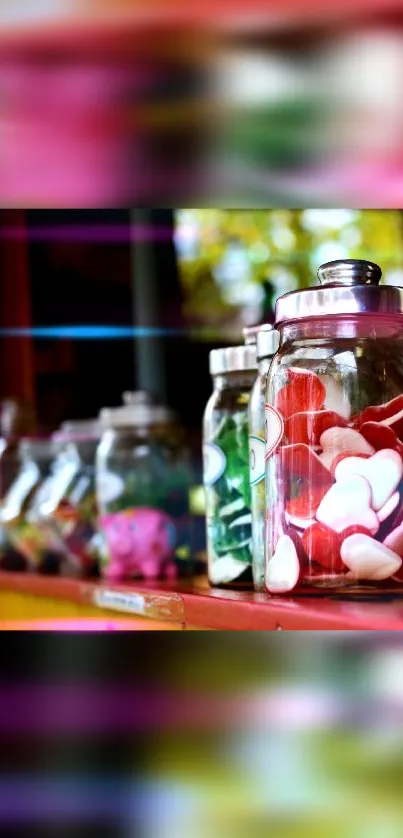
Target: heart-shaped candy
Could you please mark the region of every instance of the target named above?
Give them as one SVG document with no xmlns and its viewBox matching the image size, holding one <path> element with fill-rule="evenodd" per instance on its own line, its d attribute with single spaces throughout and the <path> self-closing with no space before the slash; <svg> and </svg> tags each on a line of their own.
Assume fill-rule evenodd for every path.
<svg viewBox="0 0 403 838">
<path fill-rule="evenodd" d="M 342 381 L 338 380 L 327 374 L 319 374 L 318 377 L 325 388 L 324 408 L 328 410 L 333 411 L 347 421 L 350 419 L 351 413 L 351 407 L 349 399 L 343 385 Z"/>
<path fill-rule="evenodd" d="M 350 570 L 353 578 L 357 579 L 379 581 L 390 578 L 401 568 L 402 560 L 399 555 L 383 544 L 368 536 L 363 534 L 355 534 L 347 538 L 343 543 L 341 547 L 341 556 L 344 563 Z"/>
<path fill-rule="evenodd" d="M 347 427 L 347 421 L 334 412 L 329 410 L 321 410 L 319 411 L 313 411 L 299 412 L 289 417 L 285 424 L 285 432 L 289 443 L 304 443 L 315 447 L 319 445 L 319 441 L 324 431 L 332 427 Z"/>
<path fill-rule="evenodd" d="M 341 532 L 350 526 L 360 526 L 364 527 L 374 534 L 379 530 L 379 522 L 376 513 L 371 509 L 372 491 L 369 483 L 363 476 L 351 475 L 333 484 L 323 499 L 317 511 L 317 520 L 337 532 Z"/>
<path fill-rule="evenodd" d="M 294 414 L 303 411 L 316 411 L 321 409 L 325 396 L 325 388 L 316 374 L 304 369 L 294 368 L 288 369 L 288 383 L 279 390 L 275 400 L 275 405 L 285 418 L 287 419 Z"/>
<path fill-rule="evenodd" d="M 267 590 L 273 594 L 287 593 L 293 590 L 297 585 L 299 581 L 301 573 L 301 567 L 297 551 L 292 538 L 288 535 L 282 535 L 278 540 L 275 552 L 268 562 L 266 567 L 265 582 Z"/>
<path fill-rule="evenodd" d="M 344 458 L 337 466 L 335 470 L 335 478 L 337 482 L 351 475 L 359 475 L 365 478 L 371 486 L 372 492 L 371 506 L 377 511 L 381 509 L 390 500 L 401 480 L 403 475 L 403 461 L 399 454 L 391 449 L 386 449 L 377 452 L 368 459 L 353 457 Z M 394 510 L 392 508 L 389 514 Z"/>
<path fill-rule="evenodd" d="M 320 439 L 320 444 L 323 450 L 323 455 L 330 457 L 330 464 L 334 461 L 335 457 L 345 451 L 350 451 L 357 455 L 361 453 L 371 455 L 375 453 L 373 446 L 357 431 L 352 428 L 346 428 L 334 427 L 324 431 Z"/>
</svg>

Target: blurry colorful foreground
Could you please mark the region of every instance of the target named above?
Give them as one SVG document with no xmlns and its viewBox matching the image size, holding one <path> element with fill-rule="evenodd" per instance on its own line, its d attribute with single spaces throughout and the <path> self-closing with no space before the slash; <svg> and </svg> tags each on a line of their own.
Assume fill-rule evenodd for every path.
<svg viewBox="0 0 403 838">
<path fill-rule="evenodd" d="M 286 0 L 280 4 L 254 0 L 247 4 L 225 0 L 196 4 L 183 0 L 136 0 L 42 0 L 33 4 L 22 0 L 0 0 L 0 201 L 3 206 L 124 206 L 138 204 L 181 206 L 313 206 L 400 207 L 403 200 L 403 113 L 402 109 L 403 11 L 400 0 L 342 0 L 336 4 L 312 0 Z"/>
<path fill-rule="evenodd" d="M 50 635 L 28 640 L 24 681 L 3 684 L 0 690 L 0 732 L 5 742 L 0 777 L 0 820 L 2 835 L 7 825 L 49 828 L 49 834 L 75 835 L 79 825 L 103 825 L 97 835 L 130 836 L 138 833 L 146 838 L 260 838 L 271 834 L 287 838 L 398 838 L 402 835 L 403 729 L 403 648 L 399 636 L 364 634 L 309 635 L 207 635 L 147 637 L 105 635 L 102 645 L 90 636 L 63 638 Z M 30 753 L 34 762 L 30 774 L 19 766 Z M 42 682 L 32 681 L 33 665 Z"/>
</svg>

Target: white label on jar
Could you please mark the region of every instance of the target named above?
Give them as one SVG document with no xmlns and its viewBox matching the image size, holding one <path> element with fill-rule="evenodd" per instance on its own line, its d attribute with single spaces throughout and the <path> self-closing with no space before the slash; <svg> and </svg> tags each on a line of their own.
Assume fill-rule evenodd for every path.
<svg viewBox="0 0 403 838">
<path fill-rule="evenodd" d="M 112 472 L 106 470 L 98 473 L 96 482 L 97 492 L 97 497 L 98 501 L 102 506 L 113 502 L 119 498 L 123 494 L 125 487 L 123 479 L 119 476 Z"/>
<path fill-rule="evenodd" d="M 265 404 L 265 417 L 266 439 L 266 447 L 265 456 L 266 460 L 271 456 L 279 445 L 284 435 L 284 421 L 280 413 L 272 406 L 268 404 Z"/>
<path fill-rule="evenodd" d="M 265 440 L 254 435 L 249 435 L 249 442 L 250 466 L 250 482 L 252 486 L 260 482 L 265 477 Z"/>
<path fill-rule="evenodd" d="M 218 481 L 225 471 L 226 465 L 226 458 L 224 452 L 218 446 L 213 443 L 205 443 L 203 447 L 203 468 L 204 484 L 207 486 L 211 486 Z"/>
</svg>

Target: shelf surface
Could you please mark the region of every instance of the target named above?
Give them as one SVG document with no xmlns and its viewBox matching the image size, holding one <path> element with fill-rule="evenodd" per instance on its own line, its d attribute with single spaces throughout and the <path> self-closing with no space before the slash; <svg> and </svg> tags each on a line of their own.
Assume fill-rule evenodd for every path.
<svg viewBox="0 0 403 838">
<path fill-rule="evenodd" d="M 255 593 L 210 589 L 205 579 L 187 580 L 175 584 L 160 582 L 153 585 L 137 582 L 129 584 L 110 584 L 22 574 L 0 574 L 0 629 L 9 628 L 12 621 L 27 629 L 33 621 L 45 628 L 51 627 L 51 619 L 67 629 L 70 618 L 72 630 L 80 627 L 79 620 L 85 619 L 90 629 L 92 619 L 95 629 L 100 628 L 103 619 L 107 629 L 146 629 L 265 630 L 327 630 L 386 631 L 403 630 L 403 598 L 390 598 L 366 600 L 334 599 L 319 597 L 277 598 Z"/>
</svg>

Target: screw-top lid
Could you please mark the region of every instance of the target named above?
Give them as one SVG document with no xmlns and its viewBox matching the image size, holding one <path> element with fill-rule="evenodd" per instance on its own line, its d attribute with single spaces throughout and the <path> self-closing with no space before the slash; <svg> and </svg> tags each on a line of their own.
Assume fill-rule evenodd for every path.
<svg viewBox="0 0 403 838">
<path fill-rule="evenodd" d="M 122 400 L 125 405 L 155 404 L 155 400 L 154 396 L 150 393 L 146 391 L 127 391 L 123 393 Z"/>
<path fill-rule="evenodd" d="M 275 330 L 273 328 L 271 324 L 265 324 L 260 327 L 257 336 L 257 360 L 259 361 L 273 356 L 277 350 L 279 345 L 279 333 Z"/>
<path fill-rule="evenodd" d="M 100 413 L 100 422 L 103 428 L 121 428 L 140 427 L 158 425 L 165 425 L 174 422 L 175 418 L 175 413 L 165 406 L 138 402 L 127 404 L 123 407 L 102 409 Z"/>
<path fill-rule="evenodd" d="M 102 433 L 102 429 L 98 419 L 90 419 L 86 420 L 68 420 L 62 423 L 60 430 L 53 434 L 52 437 L 57 443 L 86 441 L 99 439 Z"/>
<path fill-rule="evenodd" d="M 261 326 L 255 326 L 251 327 L 247 327 L 243 328 L 242 332 L 244 339 L 245 345 L 256 345 L 257 340 L 257 336 Z"/>
<path fill-rule="evenodd" d="M 338 260 L 324 264 L 318 270 L 319 286 L 287 293 L 277 299 L 275 314 L 275 326 L 296 320 L 333 315 L 361 315 L 359 314 L 401 316 L 403 312 L 403 289 L 394 286 L 378 285 L 382 275 L 381 268 L 374 263 L 364 260 Z"/>
<path fill-rule="evenodd" d="M 209 361 L 210 373 L 212 376 L 232 372 L 237 372 L 253 370 L 257 370 L 256 345 L 250 344 L 213 350 L 210 352 Z"/>
</svg>

